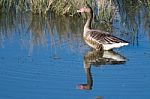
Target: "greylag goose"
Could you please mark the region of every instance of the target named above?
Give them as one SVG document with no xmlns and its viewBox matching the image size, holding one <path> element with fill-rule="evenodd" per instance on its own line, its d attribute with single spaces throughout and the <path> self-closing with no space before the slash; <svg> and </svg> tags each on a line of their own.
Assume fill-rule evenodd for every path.
<svg viewBox="0 0 150 99">
<path fill-rule="evenodd" d="M 85 26 L 84 24 L 84 28 L 83 37 L 86 43 L 93 48 L 97 50 L 102 50 L 100 49 L 106 50 L 110 50 L 114 48 L 118 48 L 122 46 L 128 45 L 130 43 L 126 41 L 114 36 L 107 32 L 99 30 L 95 30 L 91 28 L 91 24 L 93 17 L 93 11 L 89 4 L 86 3 L 86 6 L 76 11 L 81 13 L 85 12 L 87 15 L 87 20 Z"/>
</svg>

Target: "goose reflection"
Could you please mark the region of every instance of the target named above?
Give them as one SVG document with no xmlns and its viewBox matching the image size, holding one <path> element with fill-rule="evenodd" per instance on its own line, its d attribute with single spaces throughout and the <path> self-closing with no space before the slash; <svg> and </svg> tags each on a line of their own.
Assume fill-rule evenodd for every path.
<svg viewBox="0 0 150 99">
<path fill-rule="evenodd" d="M 124 64 L 126 62 L 126 58 L 123 56 L 113 51 L 99 51 L 93 50 L 95 51 L 90 51 L 85 54 L 84 59 L 84 65 L 85 73 L 87 77 L 87 83 L 85 84 L 80 84 L 76 87 L 79 89 L 84 90 L 91 90 L 93 85 L 93 81 L 91 71 L 91 65 L 95 66 L 99 66 L 109 64 L 115 65 L 116 64 Z"/>
</svg>

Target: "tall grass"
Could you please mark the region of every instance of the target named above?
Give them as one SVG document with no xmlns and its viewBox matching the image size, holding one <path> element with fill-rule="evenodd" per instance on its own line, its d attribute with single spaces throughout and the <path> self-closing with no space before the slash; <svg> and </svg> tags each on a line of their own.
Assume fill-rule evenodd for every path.
<svg viewBox="0 0 150 99">
<path fill-rule="evenodd" d="M 11 10 L 20 11 L 30 11 L 34 13 L 42 14 L 46 14 L 49 10 L 51 10 L 58 14 L 63 15 L 74 15 L 76 12 L 76 8 L 77 10 L 80 6 L 84 5 L 85 1 L 88 1 L 93 7 L 93 8 L 97 9 L 97 14 L 101 16 L 99 17 L 103 17 L 108 19 L 111 20 L 111 17 L 109 16 L 113 15 L 114 10 L 114 6 L 113 2 L 117 0 L 0 0 L 0 10 L 4 12 L 9 12 Z M 125 0 L 126 4 L 133 4 L 139 3 L 146 4 L 149 8 L 150 6 L 150 1 L 148 0 Z"/>
<path fill-rule="evenodd" d="M 3 12 L 8 12 L 12 10 L 15 11 L 31 11 L 32 13 L 45 14 L 50 10 L 54 11 L 56 14 L 63 15 L 71 15 L 71 16 L 75 14 L 76 14 L 76 10 L 80 7 L 83 6 L 86 0 L 2 0 L 0 2 L 0 10 L 1 8 Z M 106 13 L 104 12 L 107 12 L 107 16 L 111 14 L 111 9 L 110 9 L 112 4 L 112 0 L 88 0 L 86 1 L 90 1 L 88 2 L 92 4 L 92 6 L 98 6 L 98 9 L 102 9 L 100 12 L 99 10 L 97 11 L 101 13 L 96 13 L 98 14 L 106 17 Z"/>
<path fill-rule="evenodd" d="M 57 14 L 62 15 L 74 15 L 76 11 L 78 5 L 84 1 L 81 0 L 1 0 L 0 3 L 0 10 L 3 12 L 8 12 L 13 10 L 14 11 L 30 11 L 35 14 L 46 14 L 49 13 L 47 12 L 51 10 L 53 11 Z"/>
</svg>

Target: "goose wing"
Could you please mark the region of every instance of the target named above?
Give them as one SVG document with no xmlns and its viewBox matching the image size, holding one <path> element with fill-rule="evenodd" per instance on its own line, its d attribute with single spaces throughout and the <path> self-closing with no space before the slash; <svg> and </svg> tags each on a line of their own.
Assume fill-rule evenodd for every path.
<svg viewBox="0 0 150 99">
<path fill-rule="evenodd" d="M 89 38 L 94 41 L 99 43 L 100 44 L 108 44 L 121 43 L 129 43 L 126 41 L 121 39 L 114 36 L 113 36 L 107 32 L 99 31 L 92 30 L 87 32 L 89 32 Z"/>
</svg>

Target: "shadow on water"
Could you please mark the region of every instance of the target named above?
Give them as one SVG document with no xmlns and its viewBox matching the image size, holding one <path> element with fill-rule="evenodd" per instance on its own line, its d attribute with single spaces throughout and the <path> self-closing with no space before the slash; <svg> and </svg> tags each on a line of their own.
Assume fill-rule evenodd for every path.
<svg viewBox="0 0 150 99">
<path fill-rule="evenodd" d="M 109 65 L 107 64 L 111 65 L 124 64 L 126 62 L 126 58 L 123 56 L 122 56 L 114 51 L 100 51 L 92 50 L 94 51 L 90 51 L 86 53 L 84 57 L 84 61 L 83 64 L 84 62 L 84 67 L 85 73 L 87 77 L 87 83 L 85 84 L 80 84 L 76 87 L 79 89 L 84 90 L 92 90 L 93 84 L 93 80 L 91 71 L 91 67 L 92 65 L 97 67 L 98 65 L 98 67 L 102 65 Z"/>
</svg>

